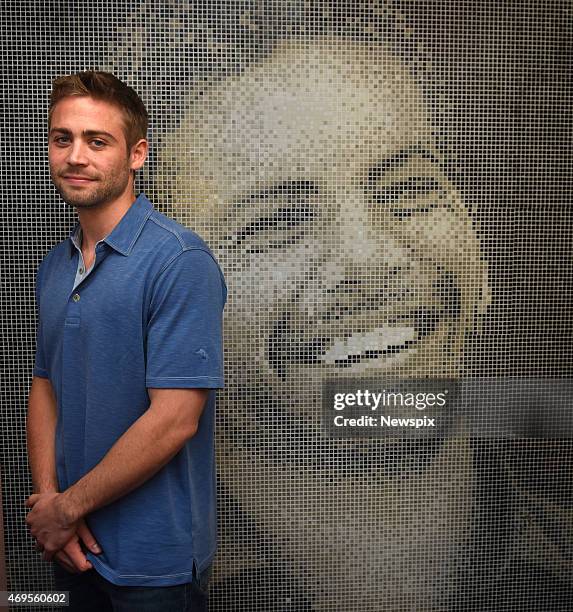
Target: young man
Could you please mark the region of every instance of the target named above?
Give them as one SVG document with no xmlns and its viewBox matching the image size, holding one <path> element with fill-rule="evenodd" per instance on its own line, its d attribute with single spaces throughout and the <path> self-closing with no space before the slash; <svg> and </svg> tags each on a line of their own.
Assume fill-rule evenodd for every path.
<svg viewBox="0 0 573 612">
<path fill-rule="evenodd" d="M 52 180 L 63 199 L 77 210 L 79 220 L 70 237 L 51 250 L 39 267 L 36 290 L 39 318 L 36 361 L 29 402 L 28 425 L 29 457 L 35 493 L 27 500 L 29 528 L 46 560 L 55 559 L 56 587 L 71 591 L 71 609 L 197 610 L 206 608 L 207 582 L 216 544 L 214 433 L 215 388 L 223 387 L 222 344 L 222 313 L 227 293 L 222 273 L 207 245 L 194 233 L 155 211 L 145 195 L 134 196 L 134 175 L 143 165 L 148 151 L 146 110 L 135 92 L 108 72 L 85 72 L 55 80 L 49 112 L 49 161 Z"/>
</svg>

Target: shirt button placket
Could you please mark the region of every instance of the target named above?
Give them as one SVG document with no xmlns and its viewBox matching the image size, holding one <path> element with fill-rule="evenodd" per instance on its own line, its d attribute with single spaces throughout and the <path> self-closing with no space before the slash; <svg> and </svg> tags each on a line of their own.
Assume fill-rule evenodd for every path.
<svg viewBox="0 0 573 612">
<path fill-rule="evenodd" d="M 75 414 L 78 410 L 78 398 L 83 389 L 81 381 L 85 375 L 82 357 L 84 342 L 81 325 L 81 314 L 82 304 L 79 291 L 73 289 L 68 298 L 62 348 L 61 408 L 62 420 L 62 443 L 66 449 L 84 448 L 85 419 L 81 414 L 77 423 Z M 71 480 L 70 484 L 81 476 L 81 469 L 70 473 L 66 467 L 66 477 Z M 66 452 L 77 452 L 69 450 Z"/>
</svg>

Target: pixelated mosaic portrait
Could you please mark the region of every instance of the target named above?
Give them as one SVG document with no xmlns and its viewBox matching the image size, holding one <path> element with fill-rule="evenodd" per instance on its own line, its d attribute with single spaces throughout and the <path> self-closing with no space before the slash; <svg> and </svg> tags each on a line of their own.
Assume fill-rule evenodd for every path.
<svg viewBox="0 0 573 612">
<path fill-rule="evenodd" d="M 141 92 L 152 113 L 152 155 L 140 182 L 157 207 L 205 237 L 222 265 L 230 292 L 225 313 L 226 390 L 219 394 L 217 447 L 220 488 L 220 547 L 213 575 L 212 606 L 214 610 L 408 610 L 561 609 L 571 595 L 571 486 L 564 475 L 571 464 L 571 444 L 552 440 L 516 442 L 471 439 L 461 423 L 439 439 L 413 440 L 330 439 L 320 428 L 321 387 L 325 380 L 383 376 L 434 378 L 525 376 L 570 376 L 570 350 L 563 338 L 570 330 L 571 218 L 565 206 L 565 167 L 555 127 L 568 88 L 555 69 L 553 109 L 542 87 L 527 90 L 529 105 L 515 113 L 520 81 L 532 84 L 546 46 L 558 58 L 564 53 L 557 23 L 564 13 L 563 3 L 535 1 L 514 15 L 483 6 L 481 20 L 473 21 L 453 3 L 364 3 L 311 3 L 142 3 L 121 22 L 96 59 L 85 57 L 73 66 L 111 69 Z M 545 15 L 536 45 L 525 51 L 535 15 Z M 516 116 L 542 126 L 527 139 Z M 536 161 L 552 145 L 541 166 L 550 174 L 535 174 Z M 537 285 L 527 286 L 530 274 L 537 274 Z M 500 67 L 506 80 L 497 86 Z M 533 73 L 524 77 L 523 61 Z"/>
</svg>

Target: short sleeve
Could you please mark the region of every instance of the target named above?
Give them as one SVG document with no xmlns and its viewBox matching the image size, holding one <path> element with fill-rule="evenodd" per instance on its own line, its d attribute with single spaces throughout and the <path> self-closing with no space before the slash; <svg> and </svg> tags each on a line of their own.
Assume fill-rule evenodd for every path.
<svg viewBox="0 0 573 612">
<path fill-rule="evenodd" d="M 43 343 L 42 323 L 40 312 L 41 277 L 41 264 L 36 275 L 35 293 L 37 316 L 36 351 L 33 372 L 33 376 L 45 378 L 49 377 L 46 361 Z"/>
<path fill-rule="evenodd" d="M 191 249 L 184 251 L 175 257 L 157 277 L 153 286 L 146 332 L 146 387 L 151 388 L 220 388 L 224 387 L 223 358 L 222 316 L 226 297 L 226 288 L 223 276 L 218 265 L 209 252 L 199 249 Z"/>
</svg>

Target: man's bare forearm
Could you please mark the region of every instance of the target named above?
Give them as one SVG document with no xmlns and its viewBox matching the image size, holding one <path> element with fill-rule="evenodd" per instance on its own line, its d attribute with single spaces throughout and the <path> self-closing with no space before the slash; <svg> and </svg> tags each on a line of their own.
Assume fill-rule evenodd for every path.
<svg viewBox="0 0 573 612">
<path fill-rule="evenodd" d="M 57 406 L 54 392 L 49 379 L 34 376 L 29 395 L 27 422 L 27 437 L 28 455 L 33 484 L 34 492 L 38 493 L 59 491 L 56 471 L 55 446 L 55 437 L 57 417 Z"/>
<path fill-rule="evenodd" d="M 61 495 L 61 508 L 67 519 L 72 522 L 121 497 L 143 484 L 172 459 L 190 437 L 195 433 L 206 395 L 198 391 L 193 397 L 187 394 L 187 405 L 161 405 L 161 400 L 156 401 L 116 442 L 101 461 L 95 467 Z"/>
</svg>

